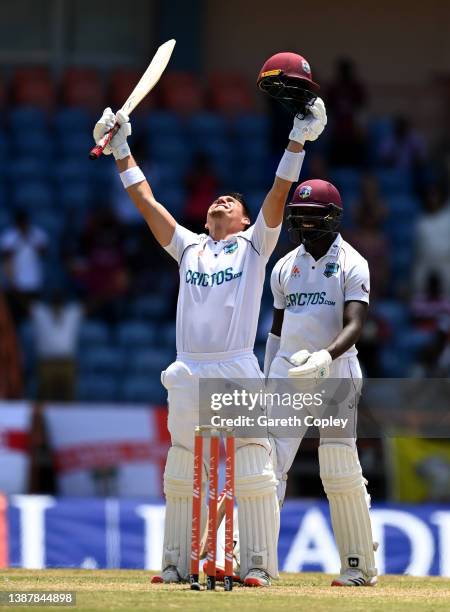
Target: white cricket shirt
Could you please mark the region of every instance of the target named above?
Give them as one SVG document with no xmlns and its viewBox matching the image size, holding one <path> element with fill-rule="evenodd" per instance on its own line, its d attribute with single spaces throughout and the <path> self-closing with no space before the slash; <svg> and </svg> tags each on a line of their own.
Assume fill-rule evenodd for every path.
<svg viewBox="0 0 450 612">
<path fill-rule="evenodd" d="M 177 307 L 176 334 L 177 353 L 214 353 L 248 349 L 253 351 L 267 262 L 277 242 L 282 227 L 268 228 L 261 211 L 254 225 L 226 240 L 215 241 L 208 235 L 194 233 L 177 224 L 171 243 L 165 248 L 179 263 L 180 283 Z"/>
<path fill-rule="evenodd" d="M 317 261 L 301 245 L 277 262 L 271 276 L 271 286 L 274 297 L 274 308 L 285 310 L 281 336 L 279 354 L 288 357 L 298 350 L 306 349 L 312 352 L 326 348 L 336 337 L 343 328 L 343 311 L 345 302 L 354 300 L 369 303 L 370 280 L 368 262 L 338 234 L 327 253 Z M 354 345 L 341 358 L 358 354 Z"/>
</svg>

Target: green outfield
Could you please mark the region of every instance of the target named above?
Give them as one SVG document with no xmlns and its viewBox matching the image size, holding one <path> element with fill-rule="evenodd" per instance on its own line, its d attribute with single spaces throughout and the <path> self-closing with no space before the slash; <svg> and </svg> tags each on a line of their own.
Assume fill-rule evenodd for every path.
<svg viewBox="0 0 450 612">
<path fill-rule="evenodd" d="M 0 571 L 0 591 L 75 591 L 77 595 L 76 607 L 62 609 L 86 610 L 150 610 L 165 611 L 180 610 L 190 612 L 215 609 L 235 611 L 304 610 L 331 612 L 335 610 L 348 612 L 393 611 L 407 610 L 414 612 L 421 610 L 450 610 L 450 581 L 438 578 L 416 578 L 405 576 L 382 577 L 376 588 L 330 588 L 330 576 L 322 574 L 283 574 L 271 589 L 254 589 L 238 587 L 231 593 L 225 593 L 220 589 L 216 592 L 191 592 L 188 586 L 150 585 L 150 572 L 127 570 L 19 570 L 14 569 Z M 30 607 L 0 606 L 1 610 L 29 610 Z M 35 610 L 53 610 L 56 608 L 38 606 Z"/>
</svg>

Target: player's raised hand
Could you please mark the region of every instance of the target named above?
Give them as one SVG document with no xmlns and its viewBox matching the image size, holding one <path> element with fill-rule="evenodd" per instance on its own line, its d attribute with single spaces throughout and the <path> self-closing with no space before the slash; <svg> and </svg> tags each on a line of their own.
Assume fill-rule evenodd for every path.
<svg viewBox="0 0 450 612">
<path fill-rule="evenodd" d="M 109 106 L 103 112 L 101 117 L 96 124 L 93 131 L 94 139 L 97 145 L 110 130 L 114 130 L 114 134 L 109 142 L 103 150 L 104 155 L 108 155 L 112 154 L 117 161 L 130 155 L 130 149 L 127 140 L 132 131 L 128 116 L 122 111 L 118 111 L 115 115 Z"/>
<path fill-rule="evenodd" d="M 325 105 L 322 99 L 319 96 L 315 101 L 313 105 L 309 108 L 310 112 L 304 118 L 300 118 L 297 114 L 294 119 L 293 127 L 289 135 L 289 139 L 304 145 L 305 141 L 313 141 L 317 139 L 323 131 L 327 123 L 327 117 Z"/>
<path fill-rule="evenodd" d="M 331 356 L 327 350 L 322 350 L 311 353 L 302 364 L 289 369 L 288 373 L 288 377 L 293 378 L 307 378 L 311 379 L 328 378 L 330 373 L 330 365 L 332 361 Z M 300 353 L 305 353 L 308 351 L 300 351 L 290 358 L 291 362 L 293 357 L 294 357 Z"/>
</svg>

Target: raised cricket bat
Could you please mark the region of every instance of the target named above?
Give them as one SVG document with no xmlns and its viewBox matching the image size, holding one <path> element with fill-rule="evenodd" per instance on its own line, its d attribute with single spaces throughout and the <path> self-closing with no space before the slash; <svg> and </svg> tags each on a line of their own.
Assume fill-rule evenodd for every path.
<svg viewBox="0 0 450 612">
<path fill-rule="evenodd" d="M 125 114 L 129 115 L 155 86 L 162 75 L 169 61 L 176 43 L 175 39 L 171 39 L 160 46 L 157 51 L 148 67 L 124 104 L 121 109 Z M 101 155 L 105 147 L 117 132 L 120 126 L 116 123 L 91 150 L 89 154 L 89 159 L 95 160 Z"/>
</svg>

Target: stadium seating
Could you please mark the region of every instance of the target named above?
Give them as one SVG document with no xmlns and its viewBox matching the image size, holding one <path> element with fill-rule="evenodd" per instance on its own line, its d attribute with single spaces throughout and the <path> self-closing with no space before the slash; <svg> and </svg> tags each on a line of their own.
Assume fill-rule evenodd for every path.
<svg viewBox="0 0 450 612">
<path fill-rule="evenodd" d="M 127 321 L 118 325 L 117 332 L 117 339 L 120 346 L 132 349 L 134 347 L 151 347 L 155 339 L 155 330 L 151 324 L 138 321 Z"/>
<path fill-rule="evenodd" d="M 159 376 L 150 376 L 146 373 L 127 377 L 124 381 L 121 387 L 120 397 L 123 402 L 154 404 L 166 404 L 166 392 L 161 384 Z"/>
<path fill-rule="evenodd" d="M 119 380 L 117 376 L 106 374 L 92 374 L 84 376 L 79 376 L 77 384 L 77 398 L 79 401 L 100 402 L 116 402 L 120 401 L 119 388 Z"/>
<path fill-rule="evenodd" d="M 87 320 L 83 322 L 80 331 L 80 351 L 88 350 L 92 347 L 105 346 L 110 342 L 110 332 L 107 325 L 101 321 L 91 320 Z"/>
</svg>

